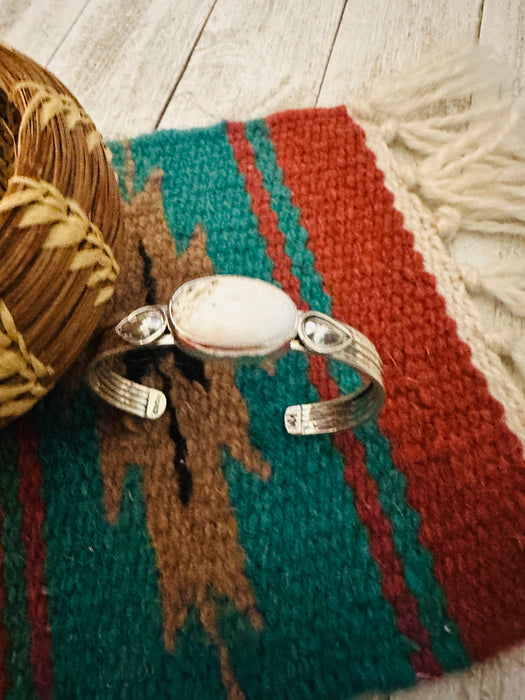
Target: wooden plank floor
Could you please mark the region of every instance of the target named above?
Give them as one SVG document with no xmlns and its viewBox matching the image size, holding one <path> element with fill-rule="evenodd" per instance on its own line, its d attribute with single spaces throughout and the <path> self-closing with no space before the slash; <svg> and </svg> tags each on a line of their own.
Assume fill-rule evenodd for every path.
<svg viewBox="0 0 525 700">
<path fill-rule="evenodd" d="M 421 3 L 405 0 L 109 0 L 0 0 L 0 40 L 20 49 L 55 72 L 76 95 L 107 139 L 149 131 L 157 127 L 184 127 L 210 124 L 225 118 L 249 118 L 288 108 L 350 102 L 357 93 L 367 89 L 376 77 L 390 73 L 431 48 L 451 47 L 479 40 L 493 46 L 506 63 L 514 92 L 519 94 L 524 84 L 525 5 L 519 0 L 436 0 Z"/>
<path fill-rule="evenodd" d="M 107 139 L 133 135 L 159 128 L 181 128 L 211 124 L 221 120 L 260 117 L 282 109 L 348 103 L 369 89 L 375 80 L 439 47 L 444 51 L 478 41 L 492 46 L 504 61 L 511 92 L 517 96 L 525 91 L 525 2 L 519 0 L 255 0 L 0 0 L 0 41 L 11 44 L 51 69 L 75 94 Z M 525 247 L 521 241 L 489 243 L 473 239 L 454 254 L 481 265 L 501 254 L 525 258 Z M 395 694 L 396 699 L 433 697 L 449 700 L 458 696 L 458 687 L 435 694 Z M 498 327 L 508 322 L 497 305 L 485 316 L 489 326 Z M 495 698 L 514 700 L 515 687 L 500 680 Z"/>
</svg>

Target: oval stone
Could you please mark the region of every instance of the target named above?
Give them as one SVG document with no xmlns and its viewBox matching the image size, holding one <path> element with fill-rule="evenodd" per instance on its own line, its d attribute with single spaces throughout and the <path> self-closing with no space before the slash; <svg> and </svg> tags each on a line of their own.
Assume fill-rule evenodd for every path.
<svg viewBox="0 0 525 700">
<path fill-rule="evenodd" d="M 174 294 L 169 305 L 169 317 L 174 335 L 186 345 L 216 356 L 233 357 L 271 354 L 286 345 L 296 334 L 298 313 L 294 303 L 282 290 L 263 280 L 231 275 L 217 275 L 193 280 L 182 285 Z"/>
</svg>

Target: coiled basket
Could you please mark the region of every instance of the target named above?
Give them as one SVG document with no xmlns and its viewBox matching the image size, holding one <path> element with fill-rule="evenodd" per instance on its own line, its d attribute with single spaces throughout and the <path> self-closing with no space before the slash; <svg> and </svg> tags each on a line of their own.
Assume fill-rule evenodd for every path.
<svg viewBox="0 0 525 700">
<path fill-rule="evenodd" d="M 78 356 L 94 332 L 106 302 L 112 296 L 118 272 L 116 259 L 121 226 L 120 198 L 108 151 L 94 125 L 77 101 L 56 77 L 27 57 L 0 44 L 0 428 L 27 410 L 52 387 Z"/>
</svg>

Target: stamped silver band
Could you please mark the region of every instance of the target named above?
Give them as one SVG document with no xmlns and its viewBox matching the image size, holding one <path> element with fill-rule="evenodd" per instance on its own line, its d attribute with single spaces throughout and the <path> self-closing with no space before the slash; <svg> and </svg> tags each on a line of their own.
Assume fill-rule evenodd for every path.
<svg viewBox="0 0 525 700">
<path fill-rule="evenodd" d="M 115 332 L 121 341 L 96 357 L 88 368 L 87 382 L 98 396 L 118 409 L 145 419 L 158 419 L 166 410 L 167 398 L 160 390 L 128 380 L 115 370 L 117 358 L 139 348 L 158 348 L 175 346 L 185 352 L 202 358 L 241 361 L 270 361 L 290 349 L 342 362 L 356 371 L 362 382 L 354 392 L 327 401 L 289 406 L 285 411 L 284 424 L 288 433 L 295 435 L 309 435 L 336 432 L 361 425 L 377 416 L 384 402 L 381 360 L 372 342 L 359 331 L 325 314 L 315 311 L 299 312 L 284 292 L 266 282 L 233 276 L 214 276 L 193 281 L 179 288 L 167 306 L 150 306 L 135 310 L 117 325 Z M 238 318 L 245 317 L 244 324 L 257 323 L 257 294 L 266 293 L 266 322 L 270 330 L 260 329 L 265 323 L 264 312 L 260 323 L 243 335 L 243 328 L 228 329 L 228 317 L 220 318 L 224 309 L 231 315 L 232 307 L 237 318 L 236 305 L 240 304 Z M 272 320 L 278 326 L 277 334 L 269 327 Z M 268 302 L 268 292 L 274 297 Z"/>
</svg>

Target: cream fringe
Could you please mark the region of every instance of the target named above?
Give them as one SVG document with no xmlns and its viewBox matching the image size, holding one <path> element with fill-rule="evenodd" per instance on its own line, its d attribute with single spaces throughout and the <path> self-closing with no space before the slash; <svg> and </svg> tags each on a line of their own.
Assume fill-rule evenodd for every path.
<svg viewBox="0 0 525 700">
<path fill-rule="evenodd" d="M 431 56 L 417 68 L 390 80 L 370 98 L 353 105 L 351 113 L 360 120 L 377 128 L 395 158 L 397 174 L 433 215 L 436 228 L 445 244 L 449 244 L 464 233 L 484 235 L 500 234 L 525 238 L 525 106 L 519 99 L 494 97 L 501 80 L 501 67 L 488 49 L 483 47 L 469 47 L 463 51 Z M 525 259 L 498 260 L 490 269 L 479 270 L 458 262 L 458 270 L 469 293 L 497 299 L 512 316 L 525 319 Z M 510 358 L 525 380 L 525 347 L 516 334 L 502 333 L 492 339 L 501 357 Z"/>
</svg>

